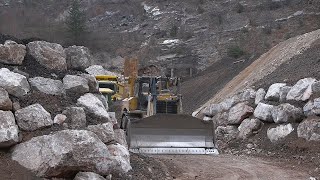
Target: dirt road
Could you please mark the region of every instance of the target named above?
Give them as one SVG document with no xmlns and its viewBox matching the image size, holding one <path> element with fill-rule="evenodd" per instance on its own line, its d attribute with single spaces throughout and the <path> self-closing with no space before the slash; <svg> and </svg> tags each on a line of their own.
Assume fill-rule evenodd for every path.
<svg viewBox="0 0 320 180">
<path fill-rule="evenodd" d="M 195 180 L 193 179 L 202 180 L 208 180 L 212 179 L 217 180 L 241 180 L 239 179 L 248 180 L 284 180 L 288 179 L 293 180 L 303 180 L 309 179 L 310 175 L 308 175 L 306 169 L 301 167 L 301 165 L 287 164 L 283 162 L 266 161 L 261 159 L 257 158 L 242 156 L 241 157 L 229 155 L 210 156 L 188 155 L 172 155 L 170 156 L 152 156 L 157 160 L 163 163 L 167 167 L 172 177 L 166 179 L 191 180 Z"/>
</svg>

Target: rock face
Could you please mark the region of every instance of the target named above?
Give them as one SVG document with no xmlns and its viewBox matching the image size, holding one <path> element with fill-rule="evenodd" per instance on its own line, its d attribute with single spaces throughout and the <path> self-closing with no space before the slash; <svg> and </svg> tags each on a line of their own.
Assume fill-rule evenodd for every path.
<svg viewBox="0 0 320 180">
<path fill-rule="evenodd" d="M 320 141 L 320 119 L 318 118 L 310 118 L 305 120 L 301 123 L 300 123 L 297 129 L 298 137 L 303 138 L 309 141 Z"/>
<path fill-rule="evenodd" d="M 83 46 L 71 46 L 65 49 L 67 64 L 69 69 L 82 70 L 84 70 L 90 66 L 92 62 L 92 57 L 90 53 L 89 49 Z"/>
<path fill-rule="evenodd" d="M 107 112 L 105 107 L 101 101 L 94 95 L 90 93 L 88 93 L 82 96 L 77 100 L 77 104 L 80 106 L 85 107 L 85 110 L 92 114 L 96 117 L 102 122 L 109 122 L 110 120 L 110 118 L 108 112 Z"/>
<path fill-rule="evenodd" d="M 51 135 L 35 137 L 28 141 L 15 146 L 12 155 L 12 159 L 16 161 L 23 166 L 37 174 L 37 176 L 44 177 L 68 176 L 69 175 L 76 171 L 83 171 L 94 172 L 103 175 L 107 175 L 110 173 L 119 171 L 123 173 L 128 172 L 129 168 L 118 167 L 118 160 L 103 142 L 92 132 L 84 130 L 63 130 Z"/>
<path fill-rule="evenodd" d="M 288 93 L 286 98 L 288 99 L 286 100 L 304 101 L 308 100 L 310 97 L 312 93 L 312 85 L 316 80 L 312 78 L 304 78 L 306 79 L 302 79 L 297 82 Z"/>
<path fill-rule="evenodd" d="M 240 103 L 230 109 L 229 114 L 228 120 L 228 124 L 233 125 L 240 124 L 243 120 L 247 118 L 253 114 L 254 110 L 253 108 L 247 105 L 247 103 Z"/>
<path fill-rule="evenodd" d="M 296 122 L 300 122 L 303 116 L 303 113 L 301 108 L 298 108 L 290 104 L 286 103 L 275 107 L 272 111 L 272 116 L 275 123 L 287 123 L 292 122 L 292 123 Z"/>
<path fill-rule="evenodd" d="M 268 137 L 272 143 L 274 143 L 285 138 L 286 137 L 294 131 L 294 129 L 291 124 L 286 124 L 288 125 L 280 125 L 274 128 L 272 128 L 268 129 L 267 134 Z"/>
<path fill-rule="evenodd" d="M 17 125 L 16 125 L 14 116 L 12 112 L 10 111 L 1 111 L 0 109 L 0 120 L 1 118 L 0 125 L 0 148 L 7 147 L 9 147 L 19 142 L 19 130 Z"/>
<path fill-rule="evenodd" d="M 284 83 L 274 83 L 276 84 L 272 84 L 269 88 L 267 93 L 265 97 L 266 100 L 275 101 L 279 101 L 280 95 L 280 89 L 285 86 L 287 85 Z"/>
<path fill-rule="evenodd" d="M 63 84 L 60 80 L 55 80 L 48 78 L 38 77 L 34 77 L 36 78 L 30 78 L 29 80 L 31 87 L 43 93 L 53 95 L 61 95 L 65 93 L 64 89 Z"/>
<path fill-rule="evenodd" d="M 43 41 L 34 41 L 36 42 L 31 42 L 27 44 L 27 49 L 29 54 L 33 56 L 39 63 L 49 69 L 56 70 L 67 70 L 66 55 L 62 46 L 58 44 L 54 43 L 51 43 Z"/>
<path fill-rule="evenodd" d="M 15 113 L 17 123 L 20 129 L 27 131 L 32 131 L 36 130 L 40 128 L 51 126 L 53 123 L 50 113 L 45 110 L 40 104 L 33 104 L 35 105 L 31 105 L 22 109 L 17 110 Z"/>
<path fill-rule="evenodd" d="M 263 99 L 264 101 L 265 94 L 266 96 L 266 91 L 262 88 L 260 88 L 256 93 L 255 104 L 258 105 Z"/>
<path fill-rule="evenodd" d="M 13 104 L 9 97 L 9 95 L 7 91 L 5 89 L 1 88 L 0 89 L 0 110 L 6 110 L 4 111 L 11 110 L 12 110 L 13 106 Z"/>
<path fill-rule="evenodd" d="M 254 116 L 259 119 L 265 121 L 269 122 L 273 122 L 272 115 L 272 110 L 275 108 L 273 107 L 275 106 L 262 103 L 259 103 L 254 112 Z"/>
<path fill-rule="evenodd" d="M 105 124 L 94 125 L 90 125 L 86 128 L 90 131 L 96 134 L 102 142 L 107 144 L 108 143 L 115 140 L 115 135 L 113 129 L 113 124 L 111 123 L 103 123 Z"/>
<path fill-rule="evenodd" d="M 87 79 L 84 78 L 79 76 L 70 75 L 66 75 L 63 79 L 63 84 L 65 89 L 68 95 L 69 94 L 73 94 L 82 95 L 88 92 L 89 92 L 89 88 Z"/>
<path fill-rule="evenodd" d="M 243 139 L 247 138 L 251 136 L 263 126 L 263 123 L 258 119 L 246 119 L 245 118 L 238 128 L 239 132 L 239 137 Z"/>
<path fill-rule="evenodd" d="M 83 107 L 69 107 L 62 113 L 67 116 L 66 122 L 67 121 L 69 125 L 69 128 L 74 129 L 81 129 L 86 127 L 86 115 L 85 111 Z"/>
<path fill-rule="evenodd" d="M 30 91 L 30 87 L 26 77 L 17 73 L 12 72 L 6 68 L 1 68 L 0 71 L 0 87 L 4 88 L 9 94 L 17 97 L 21 97 L 25 95 Z"/>
<path fill-rule="evenodd" d="M 25 46 L 21 44 L 17 44 L 16 42 L 8 40 L 9 41 L 6 41 L 4 45 L 0 44 L 0 62 L 5 64 L 16 65 L 22 65 L 22 63 L 26 54 L 26 48 Z"/>
<path fill-rule="evenodd" d="M 73 180 L 106 180 L 105 178 L 95 173 L 91 172 L 79 172 Z"/>
</svg>

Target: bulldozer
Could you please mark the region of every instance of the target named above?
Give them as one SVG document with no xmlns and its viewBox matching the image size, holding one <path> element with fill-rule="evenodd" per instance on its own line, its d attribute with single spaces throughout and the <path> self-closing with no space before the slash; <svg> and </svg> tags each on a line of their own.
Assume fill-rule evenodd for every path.
<svg viewBox="0 0 320 180">
<path fill-rule="evenodd" d="M 214 143 L 214 129 L 212 121 L 204 121 L 191 116 L 183 114 L 182 103 L 182 97 L 180 91 L 180 83 L 181 79 L 176 77 L 152 76 L 138 76 L 137 70 L 138 62 L 136 59 L 126 59 L 125 62 L 124 74 L 127 80 L 126 87 L 129 92 L 128 97 L 122 100 L 122 116 L 120 126 L 126 133 L 129 150 L 134 153 L 151 154 L 219 154 Z"/>
</svg>

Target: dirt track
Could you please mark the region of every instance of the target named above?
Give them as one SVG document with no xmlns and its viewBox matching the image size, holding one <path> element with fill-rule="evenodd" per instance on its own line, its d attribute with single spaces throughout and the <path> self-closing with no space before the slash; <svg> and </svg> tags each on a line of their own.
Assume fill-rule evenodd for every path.
<svg viewBox="0 0 320 180">
<path fill-rule="evenodd" d="M 284 180 L 288 179 L 292 180 L 296 180 L 307 179 L 310 177 L 307 172 L 305 168 L 301 167 L 301 165 L 297 166 L 290 164 L 286 164 L 282 162 L 266 161 L 259 158 L 248 157 L 244 156 L 241 157 L 229 155 L 210 156 L 192 155 L 174 155 L 170 156 L 154 156 L 155 159 L 159 161 L 164 163 L 168 168 L 172 177 L 166 179 L 172 179 L 170 178 L 181 180 L 197 179 L 202 180 L 214 179 L 217 180 L 226 180 L 224 179 L 233 180 L 243 179 L 250 180 L 280 180 L 278 179 Z"/>
</svg>

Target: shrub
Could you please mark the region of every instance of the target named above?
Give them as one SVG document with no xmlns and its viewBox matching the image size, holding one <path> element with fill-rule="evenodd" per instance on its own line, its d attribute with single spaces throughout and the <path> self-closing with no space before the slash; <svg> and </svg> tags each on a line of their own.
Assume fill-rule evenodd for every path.
<svg viewBox="0 0 320 180">
<path fill-rule="evenodd" d="M 237 59 L 238 58 L 239 58 L 245 54 L 245 52 L 238 46 L 231 46 L 230 48 L 229 46 L 228 53 L 227 51 L 229 57 L 232 57 Z"/>
</svg>

